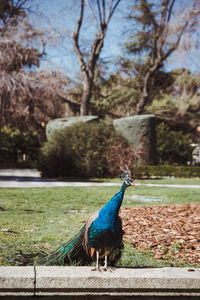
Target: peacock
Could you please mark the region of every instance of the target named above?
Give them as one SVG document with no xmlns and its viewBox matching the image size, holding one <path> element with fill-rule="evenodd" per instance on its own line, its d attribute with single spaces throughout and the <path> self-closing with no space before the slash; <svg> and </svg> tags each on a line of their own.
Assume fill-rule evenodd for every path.
<svg viewBox="0 0 200 300">
<path fill-rule="evenodd" d="M 96 267 L 92 269 L 101 271 L 100 262 L 104 258 L 104 263 L 103 270 L 108 271 L 108 263 L 111 265 L 115 264 L 121 256 L 123 248 L 123 243 L 122 239 L 123 235 L 122 225 L 122 221 L 118 214 L 121 206 L 126 188 L 133 185 L 132 180 L 128 176 L 128 172 L 124 172 L 121 177 L 124 181 L 119 192 L 113 196 L 101 210 L 90 217 L 85 224 L 75 236 L 64 244 L 58 249 L 47 257 L 45 265 L 69 265 L 73 264 L 78 265 L 87 265 L 96 259 Z"/>
</svg>

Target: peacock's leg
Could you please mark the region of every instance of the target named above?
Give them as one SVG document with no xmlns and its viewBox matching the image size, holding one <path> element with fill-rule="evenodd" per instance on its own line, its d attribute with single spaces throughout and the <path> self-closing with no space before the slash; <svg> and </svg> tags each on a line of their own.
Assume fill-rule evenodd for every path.
<svg viewBox="0 0 200 300">
<path fill-rule="evenodd" d="M 107 259 L 107 254 L 105 252 L 105 258 L 103 270 L 106 271 L 108 270 Z"/>
<path fill-rule="evenodd" d="M 96 267 L 91 270 L 93 271 L 97 271 L 95 270 L 101 271 L 100 267 L 99 266 L 99 252 L 100 251 L 96 250 Z"/>
<path fill-rule="evenodd" d="M 105 257 L 103 270 L 106 271 L 110 270 L 108 271 L 112 272 L 113 271 L 109 268 L 108 267 L 108 256 L 110 252 L 110 248 L 109 250 L 105 250 Z"/>
</svg>

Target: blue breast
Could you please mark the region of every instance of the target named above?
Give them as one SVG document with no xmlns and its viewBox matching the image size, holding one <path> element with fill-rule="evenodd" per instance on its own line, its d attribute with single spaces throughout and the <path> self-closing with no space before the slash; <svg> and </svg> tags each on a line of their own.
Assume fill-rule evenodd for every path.
<svg viewBox="0 0 200 300">
<path fill-rule="evenodd" d="M 88 234 L 89 245 L 92 247 L 97 248 L 115 247 L 120 245 L 122 241 L 123 232 L 122 227 L 122 223 L 120 218 L 118 214 L 123 198 L 124 192 L 124 188 L 121 188 L 120 192 L 117 193 L 100 211 L 98 216 L 91 225 Z"/>
</svg>

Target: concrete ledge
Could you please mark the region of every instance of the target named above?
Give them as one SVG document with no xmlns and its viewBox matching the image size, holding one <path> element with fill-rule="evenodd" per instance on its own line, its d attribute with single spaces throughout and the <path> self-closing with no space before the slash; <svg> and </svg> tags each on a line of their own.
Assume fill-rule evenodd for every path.
<svg viewBox="0 0 200 300">
<path fill-rule="evenodd" d="M 47 267 L 40 266 L 36 267 L 0 267 L 0 298 L 8 299 L 12 297 L 23 297 L 28 299 L 31 296 L 44 296 L 44 299 L 52 298 L 79 299 L 84 296 L 90 297 L 87 299 L 96 299 L 100 297 L 102 299 L 125 299 L 130 297 L 134 299 L 163 299 L 178 297 L 181 299 L 200 299 L 200 270 L 198 269 L 179 268 L 113 268 L 111 272 L 96 272 L 91 271 L 91 267 Z"/>
<path fill-rule="evenodd" d="M 23 295 L 21 296 L 28 295 L 34 295 L 35 287 L 35 272 L 34 267 L 0 267 L 0 297 L 3 296 L 10 296 L 8 295 L 14 296 L 19 295 L 17 296 Z"/>
</svg>

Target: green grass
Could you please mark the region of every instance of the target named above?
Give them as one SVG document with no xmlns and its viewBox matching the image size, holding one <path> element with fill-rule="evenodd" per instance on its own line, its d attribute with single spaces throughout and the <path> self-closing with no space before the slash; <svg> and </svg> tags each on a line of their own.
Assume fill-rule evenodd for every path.
<svg viewBox="0 0 200 300">
<path fill-rule="evenodd" d="M 80 188 L 65 187 L 61 188 L 14 189 L 0 189 L 0 261 L 0 265 L 20 265 L 33 264 L 43 252 L 47 252 L 52 251 L 78 231 L 83 226 L 83 222 L 93 213 L 102 207 L 115 193 L 119 191 L 119 187 L 88 187 Z M 145 187 L 141 186 L 133 189 L 129 188 L 126 192 L 124 200 L 123 207 L 165 204 L 176 203 L 189 203 L 200 202 L 200 190 L 180 188 L 163 188 Z M 180 262 L 170 261 L 159 261 L 154 259 L 152 254 L 132 248 L 128 243 L 125 243 L 125 249 L 119 264 L 125 266 L 149 266 L 184 265 Z M 134 195 L 149 197 L 157 197 L 162 200 L 159 202 L 145 202 L 132 199 Z M 1 229 L 8 229 L 14 232 L 8 232 L 2 231 Z"/>
</svg>

